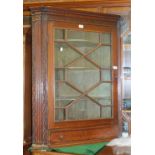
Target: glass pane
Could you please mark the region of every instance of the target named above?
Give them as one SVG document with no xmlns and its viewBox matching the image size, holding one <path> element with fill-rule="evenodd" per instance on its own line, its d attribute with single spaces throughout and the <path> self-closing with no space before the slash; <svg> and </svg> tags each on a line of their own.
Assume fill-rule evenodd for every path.
<svg viewBox="0 0 155 155">
<path fill-rule="evenodd" d="M 79 59 L 75 61 L 70 65 L 68 65 L 68 68 L 81 69 L 97 69 L 95 65 L 94 67 L 94 64 L 93 64 L 89 61 L 84 58 L 80 58 L 82 59 Z"/>
<path fill-rule="evenodd" d="M 88 95 L 94 98 L 98 98 L 111 99 L 111 94 L 112 90 L 111 83 L 101 83 L 100 85 L 91 91 Z"/>
<path fill-rule="evenodd" d="M 99 42 L 99 33 L 91 32 L 84 32 L 78 31 L 68 30 L 67 36 L 68 38 L 68 42 L 75 47 L 81 51 L 79 52 L 85 53 L 92 49 L 96 47 Z"/>
<path fill-rule="evenodd" d="M 66 30 L 60 29 L 55 29 L 55 39 L 64 39 L 65 31 Z"/>
<path fill-rule="evenodd" d="M 77 52 L 70 48 L 67 44 L 63 43 L 55 43 L 55 67 L 64 67 L 66 65 L 71 62 L 78 57 L 80 57 L 80 56 Z"/>
<path fill-rule="evenodd" d="M 102 97 L 94 97 L 95 100 L 102 105 L 111 105 L 112 104 L 112 100 L 111 99 L 107 99 Z"/>
<path fill-rule="evenodd" d="M 112 111 L 111 107 L 102 107 L 102 111 L 101 116 L 103 118 L 112 118 Z"/>
<path fill-rule="evenodd" d="M 80 31 L 68 30 L 67 33 L 67 37 L 68 41 L 73 41 L 71 40 L 76 41 L 86 41 L 94 43 L 99 43 L 99 33 L 93 32 L 88 32 Z"/>
<path fill-rule="evenodd" d="M 109 33 L 102 33 L 101 36 L 101 43 L 107 44 L 111 44 L 111 34 Z"/>
<path fill-rule="evenodd" d="M 63 82 L 59 82 L 57 81 L 55 86 L 56 88 L 55 87 L 56 92 L 55 93 L 56 99 L 64 99 L 69 98 L 67 99 L 74 98 L 80 95 L 81 94 L 69 86 L 65 83 Z"/>
<path fill-rule="evenodd" d="M 65 69 L 55 69 L 55 79 L 58 80 L 64 80 L 65 78 Z"/>
<path fill-rule="evenodd" d="M 111 81 L 111 70 L 101 70 L 101 77 L 102 81 Z"/>
<path fill-rule="evenodd" d="M 55 102 L 56 103 L 55 106 L 57 108 L 64 108 L 73 101 L 76 99 L 72 97 L 65 98 L 61 97 L 63 98 L 57 98 Z"/>
<path fill-rule="evenodd" d="M 100 118 L 100 107 L 96 104 L 92 102 L 92 101 L 87 98 L 83 98 L 77 103 L 76 103 L 69 107 L 67 115 L 68 118 L 66 119 L 71 120 L 81 120 Z"/>
<path fill-rule="evenodd" d="M 99 82 L 100 75 L 99 70 L 95 70 L 81 69 L 82 70 L 78 69 L 68 69 L 66 75 L 66 79 L 75 86 L 82 91 L 86 91 L 87 90 L 91 87 L 98 82 Z"/>
<path fill-rule="evenodd" d="M 64 113 L 64 109 L 57 109 L 56 107 L 55 112 L 55 120 L 57 121 L 61 121 L 65 119 L 64 116 L 65 116 Z"/>
<path fill-rule="evenodd" d="M 92 53 L 88 56 L 90 58 L 97 64 L 101 67 L 103 68 L 107 68 L 111 67 L 111 47 L 109 46 L 103 46 L 99 48 L 94 52 Z"/>
<path fill-rule="evenodd" d="M 92 43 L 84 41 L 69 41 L 69 45 L 70 44 L 79 50 L 80 52 L 84 54 L 93 49 L 98 45 L 96 43 Z"/>
</svg>

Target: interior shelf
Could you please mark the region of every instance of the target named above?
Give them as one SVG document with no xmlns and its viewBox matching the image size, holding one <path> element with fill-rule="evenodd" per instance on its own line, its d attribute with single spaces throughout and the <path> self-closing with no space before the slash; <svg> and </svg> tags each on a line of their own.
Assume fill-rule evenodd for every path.
<svg viewBox="0 0 155 155">
<path fill-rule="evenodd" d="M 64 97 L 65 98 L 62 97 L 60 98 L 56 98 L 56 100 L 75 100 L 77 98 L 75 97 L 70 98 L 66 98 Z M 111 98 L 100 97 L 96 96 L 95 97 L 93 96 L 94 97 L 90 96 L 91 97 L 94 99 L 100 99 L 107 100 L 111 100 Z M 80 100 L 84 100 L 86 99 L 82 99 Z M 88 94 L 88 96 L 89 96 L 89 95 Z"/>
<path fill-rule="evenodd" d="M 83 67 L 55 67 L 55 69 L 90 69 L 95 70 L 95 68 Z"/>
<path fill-rule="evenodd" d="M 95 48 L 98 44 L 99 46 L 99 43 L 97 42 L 93 42 L 86 40 L 82 39 L 84 40 L 80 39 L 70 39 L 66 40 L 62 39 L 56 39 L 55 42 L 60 43 L 67 43 L 76 45 L 78 48 L 78 46 L 81 47 L 81 46 L 88 47 L 94 46 Z M 111 44 L 101 43 L 100 44 L 101 46 L 111 46 Z"/>
<path fill-rule="evenodd" d="M 71 39 L 65 40 L 61 39 L 57 39 L 56 41 L 55 39 L 55 42 L 62 43 L 66 43 L 75 44 L 77 46 L 97 46 L 98 42 L 91 42 L 87 40 L 77 39 Z"/>
<path fill-rule="evenodd" d="M 111 68 L 102 68 L 102 67 L 99 69 L 100 68 L 96 68 L 84 67 L 55 67 L 55 69 L 84 69 L 93 70 L 112 70 L 112 66 Z"/>
</svg>

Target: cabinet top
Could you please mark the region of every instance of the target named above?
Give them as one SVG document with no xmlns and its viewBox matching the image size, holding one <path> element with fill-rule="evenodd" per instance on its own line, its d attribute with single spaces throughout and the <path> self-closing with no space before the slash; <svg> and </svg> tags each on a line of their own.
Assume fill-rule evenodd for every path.
<svg viewBox="0 0 155 155">
<path fill-rule="evenodd" d="M 83 21 L 83 23 L 87 22 L 88 23 L 92 22 L 90 23 L 102 25 L 104 24 L 102 23 L 110 25 L 116 23 L 120 17 L 121 16 L 116 15 L 108 14 L 95 13 L 83 11 L 74 10 L 70 9 L 57 8 L 53 7 L 34 7 L 30 9 L 32 10 L 31 11 L 32 17 L 38 15 L 48 15 L 48 20 L 61 20 L 61 21 L 65 19 L 65 21 L 76 22 Z"/>
</svg>

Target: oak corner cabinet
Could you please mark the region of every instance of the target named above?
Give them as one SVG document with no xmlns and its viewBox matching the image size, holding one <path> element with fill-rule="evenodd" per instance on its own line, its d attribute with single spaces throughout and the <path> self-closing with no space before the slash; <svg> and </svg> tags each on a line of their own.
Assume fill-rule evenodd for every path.
<svg viewBox="0 0 155 155">
<path fill-rule="evenodd" d="M 119 135 L 119 117 L 118 94 L 118 74 L 119 68 L 118 64 L 119 51 L 118 53 L 117 22 L 120 16 L 92 13 L 54 8 L 52 7 L 39 7 L 37 8 L 31 8 L 32 18 L 32 129 L 32 140 L 33 146 L 41 147 L 45 146 L 50 147 L 55 147 L 98 142 L 111 140 Z"/>
</svg>

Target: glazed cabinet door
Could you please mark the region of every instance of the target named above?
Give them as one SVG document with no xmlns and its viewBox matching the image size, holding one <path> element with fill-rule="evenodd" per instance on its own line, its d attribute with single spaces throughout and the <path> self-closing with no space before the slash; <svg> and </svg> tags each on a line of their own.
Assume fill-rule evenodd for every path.
<svg viewBox="0 0 155 155">
<path fill-rule="evenodd" d="M 56 122 L 66 121 L 87 120 L 100 119 L 113 118 L 112 94 L 112 72 L 111 67 L 112 63 L 111 39 L 111 33 L 105 32 L 93 32 L 81 31 L 69 29 L 62 29 L 54 29 L 54 58 L 55 80 L 55 100 L 54 107 L 55 111 L 54 120 Z"/>
<path fill-rule="evenodd" d="M 48 71 L 49 89 L 48 96 L 49 94 L 49 115 L 48 119 L 49 123 L 49 129 L 51 130 L 52 140 L 57 139 L 61 139 L 60 137 L 64 137 L 63 131 L 64 129 L 69 130 L 68 131 L 72 129 L 76 130 L 82 128 L 89 128 L 108 126 L 115 126 L 117 122 L 118 107 L 117 102 L 117 70 L 116 35 L 114 30 L 106 28 L 99 26 L 93 26 L 81 25 L 86 28 L 79 28 L 78 24 L 63 23 L 55 22 L 55 24 L 49 24 L 48 31 L 49 36 L 51 36 L 48 43 L 49 47 L 49 54 L 48 61 L 49 59 Z M 61 135 L 55 135 L 57 130 L 62 131 Z M 110 133 L 113 131 L 108 129 Z M 70 135 L 69 132 L 66 136 Z M 100 132 L 97 129 L 96 132 Z M 63 141 L 63 138 L 59 141 Z"/>
</svg>

